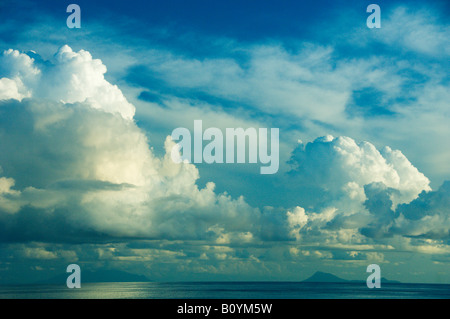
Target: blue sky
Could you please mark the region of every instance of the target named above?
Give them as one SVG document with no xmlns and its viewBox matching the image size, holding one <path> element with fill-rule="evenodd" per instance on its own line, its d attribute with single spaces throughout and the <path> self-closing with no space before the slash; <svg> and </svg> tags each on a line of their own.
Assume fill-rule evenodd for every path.
<svg viewBox="0 0 450 319">
<path fill-rule="evenodd" d="M 3 151 L 0 155 L 0 282 L 30 281 L 51 276 L 72 262 L 88 269 L 112 268 L 142 274 L 156 280 L 303 280 L 317 270 L 330 272 L 348 279 L 365 278 L 365 267 L 371 263 L 379 263 L 386 278 L 409 282 L 450 282 L 449 201 L 450 159 L 449 94 L 449 4 L 444 1 L 380 1 L 382 28 L 367 29 L 366 1 L 130 1 L 77 1 L 81 8 L 81 29 L 69 29 L 66 25 L 66 1 L 19 2 L 3 1 L 0 5 L 0 47 L 4 52 L 0 60 L 0 139 Z M 166 155 L 172 144 L 167 138 L 176 127 L 193 128 L 194 120 L 200 119 L 205 127 L 275 127 L 280 129 L 280 169 L 276 175 L 259 175 L 259 164 L 202 164 L 175 166 Z"/>
</svg>

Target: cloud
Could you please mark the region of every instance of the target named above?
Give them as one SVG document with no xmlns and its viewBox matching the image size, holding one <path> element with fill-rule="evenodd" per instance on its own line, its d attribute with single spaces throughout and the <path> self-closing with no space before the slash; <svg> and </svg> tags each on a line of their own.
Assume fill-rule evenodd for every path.
<svg viewBox="0 0 450 319">
<path fill-rule="evenodd" d="M 50 98 L 54 101 L 60 101 L 64 103 L 87 102 L 91 107 L 104 110 L 111 113 L 118 113 L 126 119 L 132 119 L 136 109 L 127 101 L 118 87 L 107 82 L 104 77 L 107 70 L 99 59 L 93 59 L 90 53 L 86 51 L 73 52 L 69 46 L 65 45 L 60 48 L 51 61 L 47 61 L 36 67 L 36 60 L 42 60 L 35 52 L 29 52 L 33 57 L 12 49 L 3 52 L 0 63 L 1 64 L 0 73 L 2 77 L 0 81 L 0 98 L 5 99 L 12 98 L 20 100 L 25 97 L 44 98 Z"/>
<path fill-rule="evenodd" d="M 143 238 L 198 239 L 212 237 L 230 238 L 235 233 L 243 238 L 251 238 L 251 221 L 256 213 L 242 198 L 235 200 L 225 194 L 214 194 L 214 183 L 208 183 L 204 189 L 199 189 L 196 183 L 199 177 L 198 169 L 189 163 L 175 164 L 169 155 L 174 144 L 168 137 L 165 144 L 166 154 L 162 159 L 154 156 L 145 133 L 131 119 L 135 108 L 126 101 L 118 88 L 106 82 L 103 75 L 106 70 L 100 60 L 94 60 L 87 51 L 74 52 L 67 46 L 63 46 L 56 55 L 56 63 L 37 63 L 23 54 L 10 50 L 3 53 L 13 60 L 13 70 L 5 75 L 15 77 L 24 83 L 31 65 L 34 73 L 46 79 L 45 83 L 27 88 L 31 94 L 29 98 L 3 99 L 0 103 L 0 138 L 2 145 L 0 160 L 4 176 L 0 179 L 1 239 L 5 241 L 92 241 L 114 238 L 138 237 Z M 224 230 L 217 234 L 207 230 L 217 224 Z M 27 70 L 23 74 L 19 69 Z"/>
<path fill-rule="evenodd" d="M 300 143 L 293 152 L 290 162 L 292 166 L 289 183 L 295 190 L 289 195 L 298 194 L 298 204 L 307 206 L 299 206 L 287 211 L 286 216 L 290 237 L 303 244 L 326 243 L 328 247 L 338 244 L 348 246 L 355 243 L 359 246 L 375 243 L 389 243 L 388 239 L 397 236 L 401 238 L 423 238 L 437 240 L 445 247 L 449 234 L 449 182 L 444 183 L 438 191 L 431 191 L 429 180 L 412 165 L 400 151 L 385 147 L 381 152 L 368 142 L 356 143 L 352 138 L 325 136 L 306 144 Z M 396 247 L 408 250 L 414 250 L 418 247 L 434 246 L 434 241 L 414 241 L 407 244 L 400 243 Z"/>
<path fill-rule="evenodd" d="M 220 59 L 216 58 L 192 59 L 167 53 L 162 51 L 145 58 L 142 65 L 137 68 L 131 68 L 128 80 L 135 84 L 143 85 L 163 81 L 174 91 L 178 90 L 182 94 L 220 99 L 224 102 L 233 102 L 248 106 L 270 114 L 306 117 L 314 120 L 329 121 L 340 119 L 349 95 L 341 88 L 349 83 L 338 76 L 333 76 L 332 68 L 330 61 L 333 50 L 331 48 L 311 45 L 306 45 L 295 54 L 290 54 L 281 46 L 263 45 L 247 48 L 245 54 L 249 64 L 243 64 L 232 58 Z M 146 74 L 141 74 L 141 69 L 147 69 Z"/>
<path fill-rule="evenodd" d="M 287 219 L 288 225 L 291 230 L 290 231 L 290 235 L 294 237 L 298 240 L 300 239 L 299 235 L 299 231 L 306 225 L 308 221 L 308 217 L 305 213 L 304 209 L 300 207 L 295 207 L 293 211 L 292 212 L 288 211 L 287 214 Z"/>
<path fill-rule="evenodd" d="M 31 95 L 30 86 L 36 85 L 40 76 L 40 70 L 33 65 L 34 60 L 27 55 L 23 54 L 16 50 L 9 49 L 0 56 L 0 73 L 2 77 L 0 80 L 0 99 L 11 99 L 9 98 L 20 100 Z"/>
<path fill-rule="evenodd" d="M 365 201 L 364 185 L 379 182 L 395 190 L 391 195 L 394 206 L 412 201 L 424 190 L 427 191 L 431 190 L 428 178 L 418 171 L 399 150 L 393 150 L 388 146 L 379 151 L 369 142 L 356 143 L 351 137 L 334 137 L 330 135 L 317 139 L 307 144 L 299 143 L 292 153 L 290 161 L 292 168 L 290 174 L 295 185 L 302 187 L 306 185 L 310 188 L 315 189 L 319 192 L 327 195 L 330 200 L 337 200 L 343 195 L 357 202 Z M 318 202 L 324 201 L 322 197 L 317 197 Z"/>
<path fill-rule="evenodd" d="M 365 244 L 367 239 L 378 237 L 367 231 L 377 225 L 389 232 L 398 216 L 394 211 L 398 205 L 411 202 L 423 191 L 430 191 L 429 180 L 413 166 L 401 152 L 387 147 L 379 151 L 369 142 L 356 143 L 352 138 L 325 136 L 305 145 L 300 143 L 292 153 L 290 164 L 292 169 L 288 174 L 290 192 L 298 206 L 286 211 L 281 208 L 266 208 L 262 210 L 249 206 L 243 198 L 233 199 L 227 194 L 215 194 L 215 183 L 209 183 L 201 190 L 197 185 L 199 171 L 192 163 L 175 164 L 170 156 L 174 142 L 166 138 L 164 157 L 155 156 L 144 132 L 135 123 L 132 116 L 134 107 L 126 101 L 118 88 L 104 80 L 106 68 L 86 51 L 74 52 L 65 45 L 56 54 L 53 62 L 30 58 L 25 54 L 10 50 L 4 52 L 12 67 L 10 71 L 3 65 L 5 79 L 22 83 L 29 97 L 4 98 L 0 103 L 1 137 L 3 148 L 0 158 L 4 176 L 0 180 L 0 200 L 2 241 L 100 242 L 112 238 L 129 238 L 183 240 L 207 240 L 217 244 L 234 244 L 255 243 L 261 240 L 291 240 L 308 242 L 351 243 Z M 46 84 L 36 84 L 35 77 L 46 77 Z M 105 98 L 105 90 L 117 91 Z M 90 82 L 79 80 L 91 76 Z"/>
<path fill-rule="evenodd" d="M 429 239 L 422 243 L 420 240 L 415 242 L 421 243 L 421 247 L 436 243 L 443 244 L 450 239 L 450 217 L 449 213 L 450 193 L 450 183 L 447 181 L 436 191 L 427 192 L 423 191 L 417 198 L 409 203 L 401 204 L 395 209 L 392 208 L 392 202 L 389 195 L 395 190 L 389 188 L 379 183 L 367 185 L 365 188 L 368 199 L 364 204 L 374 218 L 367 226 L 361 229 L 361 233 L 368 237 L 378 238 L 381 237 L 391 237 L 397 235 L 406 237 L 419 239 L 424 238 Z M 434 249 L 430 247 L 430 252 Z"/>
<path fill-rule="evenodd" d="M 400 205 L 397 210 L 404 218 L 398 221 L 396 225 L 396 231 L 408 236 L 436 239 L 443 239 L 450 240 L 450 182 L 446 181 L 436 192 L 421 193 L 419 197 L 407 205 Z"/>
<path fill-rule="evenodd" d="M 391 46 L 397 46 L 406 51 L 411 51 L 431 56 L 444 57 L 450 55 L 450 43 L 449 36 L 450 30 L 449 26 L 441 24 L 437 21 L 436 16 L 431 10 L 424 8 L 421 10 L 412 10 L 403 6 L 401 6 L 394 9 L 383 23 L 381 31 L 377 33 L 377 39 L 382 42 Z"/>
</svg>

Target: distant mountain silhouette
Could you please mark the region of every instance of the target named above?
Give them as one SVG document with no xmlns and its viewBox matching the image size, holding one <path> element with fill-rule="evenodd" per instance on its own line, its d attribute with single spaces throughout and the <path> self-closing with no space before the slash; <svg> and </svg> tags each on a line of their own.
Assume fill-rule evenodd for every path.
<svg viewBox="0 0 450 319">
<path fill-rule="evenodd" d="M 353 281 L 346 280 L 338 277 L 332 274 L 318 271 L 317 272 L 312 275 L 312 276 L 302 282 L 321 282 L 332 283 L 347 282 L 351 282 Z"/>
<path fill-rule="evenodd" d="M 316 283 L 361 283 L 361 280 L 346 280 L 332 274 L 318 271 L 315 273 L 310 277 L 303 281 L 303 282 Z M 400 283 L 399 281 L 391 280 L 385 279 L 387 278 L 382 277 L 381 280 L 381 284 L 385 283 L 389 284 L 394 283 Z"/>
<path fill-rule="evenodd" d="M 97 271 L 81 270 L 81 283 L 110 282 L 151 282 L 148 278 L 142 275 L 137 275 L 122 271 L 116 270 L 101 270 Z M 66 284 L 66 281 L 70 273 L 65 273 L 60 275 L 50 278 L 46 280 L 41 280 L 35 284 Z"/>
</svg>

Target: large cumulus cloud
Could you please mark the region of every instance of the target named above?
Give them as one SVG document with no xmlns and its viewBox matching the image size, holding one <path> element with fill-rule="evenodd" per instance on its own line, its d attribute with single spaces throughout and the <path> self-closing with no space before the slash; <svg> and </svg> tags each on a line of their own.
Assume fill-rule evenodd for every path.
<svg viewBox="0 0 450 319">
<path fill-rule="evenodd" d="M 351 137 L 334 137 L 329 135 L 317 139 L 313 142 L 305 144 L 300 143 L 293 152 L 290 162 L 293 167 L 290 173 L 298 184 L 311 186 L 324 191 L 331 197 L 338 197 L 345 193 L 348 197 L 359 198 L 364 198 L 364 186 L 371 183 L 380 182 L 389 187 L 397 190 L 392 196 L 393 204 L 406 203 L 416 198 L 420 192 L 431 190 L 428 179 L 414 167 L 400 151 L 386 147 L 379 152 L 373 144 L 366 142 L 357 143 Z"/>
<path fill-rule="evenodd" d="M 127 237 L 152 238 L 216 239 L 225 234 L 230 237 L 249 233 L 257 210 L 248 206 L 242 198 L 234 200 L 225 194 L 214 194 L 214 183 L 208 183 L 204 189 L 199 189 L 196 184 L 199 174 L 196 167 L 188 163 L 174 164 L 169 155 L 174 144 L 169 137 L 164 144 L 168 155 L 161 158 L 154 156 L 145 133 L 133 122 L 134 106 L 128 103 L 118 88 L 107 82 L 103 76 L 107 68 L 85 51 L 74 52 L 67 46 L 62 46 L 51 61 L 41 61 L 13 50 L 5 51 L 2 58 L 2 83 L 16 85 L 16 90 L 5 90 L 0 105 L 0 138 L 2 150 L 0 156 L 2 175 L 0 182 L 1 240 L 6 241 L 85 241 Z M 215 227 L 222 229 L 221 233 L 210 231 Z"/>
<path fill-rule="evenodd" d="M 299 143 L 298 147 L 293 151 L 291 159 L 290 183 L 298 195 L 298 203 L 305 203 L 289 210 L 286 214 L 290 237 L 303 244 L 325 243 L 329 246 L 351 248 L 354 244 L 374 250 L 375 245 L 384 245 L 384 250 L 396 241 L 396 248 L 415 250 L 420 246 L 422 252 L 446 253 L 448 249 L 448 233 L 450 218 L 450 212 L 448 204 L 449 192 L 448 181 L 436 191 L 431 190 L 428 179 L 414 167 L 400 151 L 386 147 L 379 152 L 370 142 L 357 143 L 349 137 L 339 137 L 325 136 L 307 144 Z M 442 245 L 442 250 L 432 249 L 437 245 Z"/>
</svg>

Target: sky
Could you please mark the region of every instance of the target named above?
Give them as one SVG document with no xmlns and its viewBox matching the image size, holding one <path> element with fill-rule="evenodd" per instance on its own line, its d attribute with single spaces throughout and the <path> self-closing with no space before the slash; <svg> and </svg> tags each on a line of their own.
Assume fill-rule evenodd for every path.
<svg viewBox="0 0 450 319">
<path fill-rule="evenodd" d="M 383 277 L 404 282 L 450 283 L 450 77 L 450 48 L 449 3 L 445 1 L 377 1 L 381 9 L 381 28 L 368 28 L 366 24 L 368 1 L 98 1 L 77 1 L 81 9 L 81 28 L 67 28 L 67 7 L 72 1 L 5 1 L 0 2 L 0 255 L 0 283 L 31 283 L 60 275 L 73 262 L 84 271 L 119 270 L 142 275 L 156 281 L 278 280 L 289 281 L 304 280 L 317 271 L 332 273 L 346 279 L 367 279 L 366 266 L 378 263 Z M 174 129 L 184 127 L 193 130 L 195 120 L 202 120 L 203 128 L 279 128 L 279 167 L 276 174 L 260 175 L 260 164 L 175 163 L 170 155 L 176 142 L 169 137 Z"/>
</svg>

